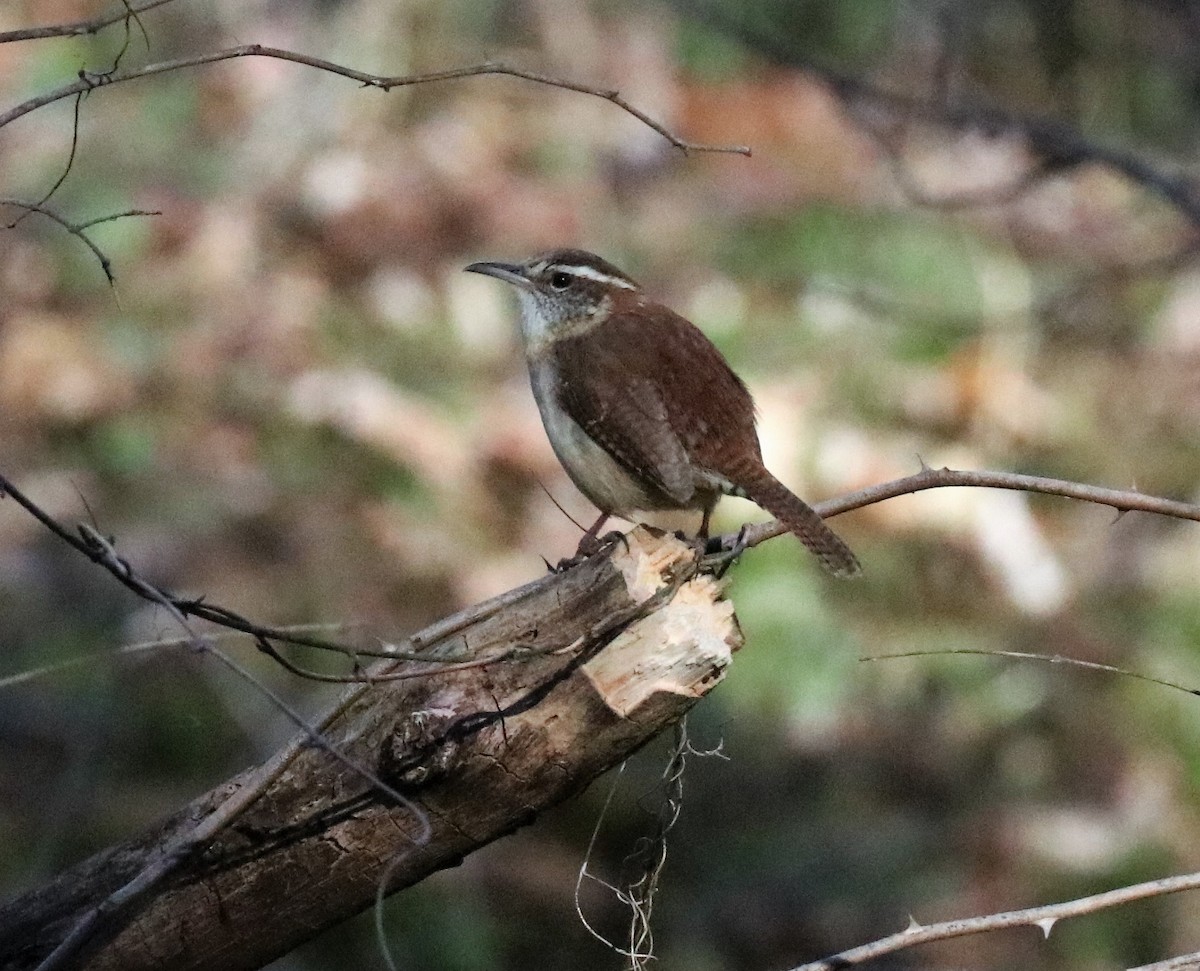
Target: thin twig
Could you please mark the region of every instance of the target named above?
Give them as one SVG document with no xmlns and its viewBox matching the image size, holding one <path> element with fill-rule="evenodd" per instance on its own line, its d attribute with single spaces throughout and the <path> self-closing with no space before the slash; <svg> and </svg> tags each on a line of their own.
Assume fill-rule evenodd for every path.
<svg viewBox="0 0 1200 971">
<path fill-rule="evenodd" d="M 256 623 L 227 608 L 207 603 L 203 598 L 184 598 L 158 587 L 154 588 L 186 617 L 196 617 L 225 628 L 260 638 L 344 654 L 352 660 L 358 657 L 373 657 L 400 660 L 418 660 L 438 663 L 439 659 L 415 653 L 494 614 L 555 580 L 553 576 L 546 576 L 465 609 L 432 625 L 401 644 L 387 644 L 375 650 L 299 634 L 296 627 L 276 627 Z M 58 537 L 94 562 L 104 564 L 90 546 L 44 511 L 0 473 L 0 498 L 9 496 Z M 116 578 L 135 592 L 140 592 L 128 583 L 122 574 Z"/>
<path fill-rule="evenodd" d="M 72 135 L 70 147 L 67 160 L 63 170 L 52 185 L 34 205 L 28 207 L 23 214 L 7 228 L 13 228 L 28 215 L 39 211 L 39 207 L 45 206 L 65 181 L 72 169 L 78 149 L 80 109 L 84 94 L 80 93 L 76 98 L 73 106 Z M 77 227 L 82 231 L 85 227 Z"/>
<path fill-rule="evenodd" d="M 1008 472 L 955 470 L 924 467 L 914 475 L 883 483 L 816 504 L 812 507 L 823 517 L 829 518 L 885 500 L 937 488 L 958 487 L 991 488 L 1055 495 L 1105 505 L 1123 512 L 1140 511 L 1200 522 L 1200 505 L 1147 495 L 1139 491 L 1110 489 L 1071 481 Z M 771 538 L 789 532 L 778 520 L 749 526 L 743 533 L 729 533 L 718 538 L 723 552 L 707 555 L 704 564 L 705 569 L 715 569 L 723 563 L 740 537 L 743 548 L 751 548 Z"/>
<path fill-rule="evenodd" d="M 136 24 L 141 34 L 147 50 L 150 50 L 149 36 L 143 23 L 137 11 L 133 10 L 128 1 L 124 0 L 124 4 L 127 16 L 123 19 L 123 35 L 122 44 L 113 58 L 112 64 L 107 73 L 115 73 L 119 67 L 132 42 L 132 29 L 131 24 Z"/>
<path fill-rule="evenodd" d="M 1057 921 L 1123 905 L 1138 900 L 1200 888 L 1200 873 L 1192 873 L 1136 884 L 1065 902 L 1021 910 L 949 921 L 928 925 L 919 925 L 915 920 L 905 930 L 865 945 L 840 952 L 824 959 L 795 967 L 791 971 L 838 971 L 920 944 L 1019 926 L 1037 927 L 1047 938 Z"/>
<path fill-rule="evenodd" d="M 260 649 L 286 670 L 299 677 L 318 682 L 344 684 L 375 684 L 417 679 L 481 668 L 507 661 L 519 656 L 527 656 L 531 654 L 528 649 L 512 648 L 495 654 L 466 661 L 455 661 L 419 656 L 396 659 L 424 663 L 431 663 L 435 666 L 416 671 L 406 670 L 377 673 L 359 669 L 353 673 L 342 675 L 325 673 L 302 667 L 280 653 L 264 637 L 257 640 Z"/>
<path fill-rule="evenodd" d="M 66 180 L 72 170 L 78 152 L 81 103 L 88 93 L 82 91 L 75 96 L 73 108 L 71 144 L 65 166 L 55 181 L 36 203 L 26 206 L 24 214 L 7 228 L 13 228 L 31 213 L 38 212 L 49 202 Z M 131 43 L 132 37 L 131 22 L 138 26 L 148 51 L 150 46 L 148 35 L 137 10 L 127 0 L 122 4 L 124 15 L 105 15 L 100 26 L 106 26 L 120 19 L 124 26 L 124 34 L 121 46 L 113 58 L 108 74 L 116 72 Z M 87 223 L 77 225 L 73 231 L 89 245 L 97 256 L 111 284 L 112 280 L 109 263 L 87 237 L 82 235 L 82 231 L 96 224 L 133 213 L 122 213 L 93 220 Z M 157 0 L 158 4 L 169 0 Z M 0 44 L 4 36 L 0 35 Z"/>
<path fill-rule="evenodd" d="M 104 28 L 118 22 L 138 21 L 138 14 L 156 7 L 164 5 L 173 0 L 144 0 L 140 3 L 122 3 L 119 9 L 91 18 L 70 23 L 18 29 L 0 33 L 0 44 L 30 40 L 89 35 L 95 34 Z"/>
<path fill-rule="evenodd" d="M 115 283 L 115 277 L 112 271 L 110 259 L 87 234 L 88 229 L 102 223 L 130 217 L 151 216 L 161 215 L 161 211 L 129 210 L 94 218 L 85 222 L 77 223 L 70 220 L 39 202 L 33 202 L 10 198 L 0 198 L 0 205 L 21 209 L 26 213 L 13 222 L 5 224 L 3 228 L 12 229 L 29 213 L 37 213 L 55 222 L 86 245 L 96 258 L 110 286 Z"/>
<path fill-rule="evenodd" d="M 387 91 L 399 87 L 480 76 L 508 76 L 579 93 L 609 101 L 653 130 L 682 152 L 730 153 L 748 156 L 752 153 L 748 146 L 723 146 L 692 143 L 681 138 L 623 98 L 617 90 L 605 89 L 510 66 L 500 62 L 485 62 L 477 65 L 413 75 L 387 76 L 370 74 L 324 59 L 288 50 L 256 44 L 250 44 L 178 58 L 145 66 L 118 74 L 95 74 L 81 71 L 76 81 L 32 98 L 0 114 L 0 127 L 44 106 L 72 95 L 123 82 L 243 57 L 268 57 L 292 62 L 349 78 L 367 86 Z"/>
<path fill-rule="evenodd" d="M 955 649 L 909 651 L 859 657 L 859 661 L 866 662 L 945 655 L 968 655 L 1038 661 L 1051 664 L 1060 664 L 1115 674 L 1178 690 L 1194 696 L 1200 696 L 1200 688 L 1195 688 L 1176 682 L 1159 678 L 1109 664 L 1084 660 L 1056 654 L 1052 655 L 1029 652 L 959 648 Z"/>
<path fill-rule="evenodd" d="M 16 672 L 10 675 L 0 676 L 0 690 L 26 683 L 37 679 L 54 675 L 77 667 L 93 665 L 98 661 L 113 660 L 121 657 L 189 646 L 190 640 L 185 637 L 158 639 L 123 645 L 109 650 L 94 651 L 49 664 Z M 290 626 L 284 629 L 295 632 L 323 630 L 344 630 L 347 625 L 343 623 L 314 623 Z M 225 640 L 249 635 L 242 631 L 229 630 L 206 634 L 208 638 L 215 640 Z"/>
</svg>

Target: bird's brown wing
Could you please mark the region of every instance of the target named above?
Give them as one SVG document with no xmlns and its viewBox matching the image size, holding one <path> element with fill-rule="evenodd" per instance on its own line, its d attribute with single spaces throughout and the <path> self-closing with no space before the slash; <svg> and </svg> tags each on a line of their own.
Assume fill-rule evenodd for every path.
<svg viewBox="0 0 1200 971">
<path fill-rule="evenodd" d="M 571 376 L 560 381 L 559 392 L 563 406 L 579 425 L 622 467 L 663 494 L 663 506 L 691 506 L 695 489 L 694 473 L 686 445 L 676 429 L 671 408 L 662 381 L 636 340 L 639 323 L 614 315 L 603 326 L 605 333 L 598 336 L 595 331 L 556 342 L 552 352 L 559 356 L 559 374 Z"/>
<path fill-rule="evenodd" d="M 573 376 L 559 387 L 564 407 L 615 460 L 633 474 L 653 484 L 677 505 L 693 505 L 696 486 L 706 472 L 725 479 L 725 469 L 749 447 L 755 459 L 760 456 L 754 422 L 754 405 L 747 390 L 709 339 L 691 323 L 661 305 L 641 304 L 632 312 L 615 310 L 604 323 L 592 331 L 556 342 L 553 352 L 560 356 L 559 373 Z"/>
<path fill-rule="evenodd" d="M 748 390 L 707 336 L 687 320 L 665 308 L 659 308 L 652 324 L 662 332 L 661 348 L 670 347 L 671 351 L 652 358 L 652 367 L 662 394 L 672 429 L 688 454 L 689 461 L 695 470 L 715 474 L 732 482 L 728 474 L 732 462 L 747 455 L 761 461 L 755 421 L 755 407 Z"/>
<path fill-rule="evenodd" d="M 596 436 L 619 461 L 638 469 L 637 461 L 669 483 L 674 466 L 687 467 L 689 483 L 699 471 L 723 474 L 724 467 L 750 449 L 754 458 L 760 458 L 753 402 L 746 388 L 710 340 L 693 324 L 659 304 L 640 304 L 634 312 L 615 312 L 598 328 L 556 344 L 560 354 L 573 356 L 560 373 L 579 376 L 565 392 L 572 414 L 604 415 L 593 419 Z"/>
</svg>

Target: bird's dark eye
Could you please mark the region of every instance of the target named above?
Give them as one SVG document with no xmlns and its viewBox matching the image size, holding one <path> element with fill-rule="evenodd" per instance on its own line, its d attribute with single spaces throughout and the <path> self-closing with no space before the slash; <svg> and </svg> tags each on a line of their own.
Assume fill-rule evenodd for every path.
<svg viewBox="0 0 1200 971">
<path fill-rule="evenodd" d="M 572 280 L 571 274 L 561 271 L 556 271 L 550 277 L 550 284 L 553 289 L 561 291 L 567 289 Z"/>
</svg>

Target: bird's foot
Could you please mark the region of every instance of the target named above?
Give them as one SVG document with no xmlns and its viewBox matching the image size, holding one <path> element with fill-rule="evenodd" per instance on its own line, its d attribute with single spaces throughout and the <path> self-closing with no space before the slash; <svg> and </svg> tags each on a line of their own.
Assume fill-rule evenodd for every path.
<svg viewBox="0 0 1200 971">
<path fill-rule="evenodd" d="M 628 541 L 624 533 L 618 530 L 614 530 L 600 537 L 585 534 L 581 540 L 573 557 L 561 559 L 555 566 L 550 567 L 551 572 L 560 573 L 580 564 L 594 556 L 607 552 L 613 548 L 619 543 L 629 549 Z"/>
<path fill-rule="evenodd" d="M 585 535 L 581 540 L 577 548 L 576 556 L 586 558 L 608 550 L 619 543 L 628 551 L 629 543 L 625 533 L 619 530 L 613 530 L 599 537 Z"/>
<path fill-rule="evenodd" d="M 733 544 L 729 548 L 725 548 L 720 536 L 707 541 L 705 548 L 705 553 L 712 558 L 715 565 L 713 573 L 717 579 L 721 579 L 747 548 L 746 540 L 748 528 L 748 524 L 742 526 L 736 535 Z"/>
</svg>

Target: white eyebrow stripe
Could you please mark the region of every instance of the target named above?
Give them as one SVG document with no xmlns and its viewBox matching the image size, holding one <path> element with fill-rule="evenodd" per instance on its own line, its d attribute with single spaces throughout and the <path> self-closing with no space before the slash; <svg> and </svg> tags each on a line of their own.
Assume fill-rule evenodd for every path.
<svg viewBox="0 0 1200 971">
<path fill-rule="evenodd" d="M 627 280 L 604 273 L 592 267 L 583 265 L 557 264 L 557 269 L 582 278 L 613 285 L 632 290 L 637 288 Z"/>
</svg>

